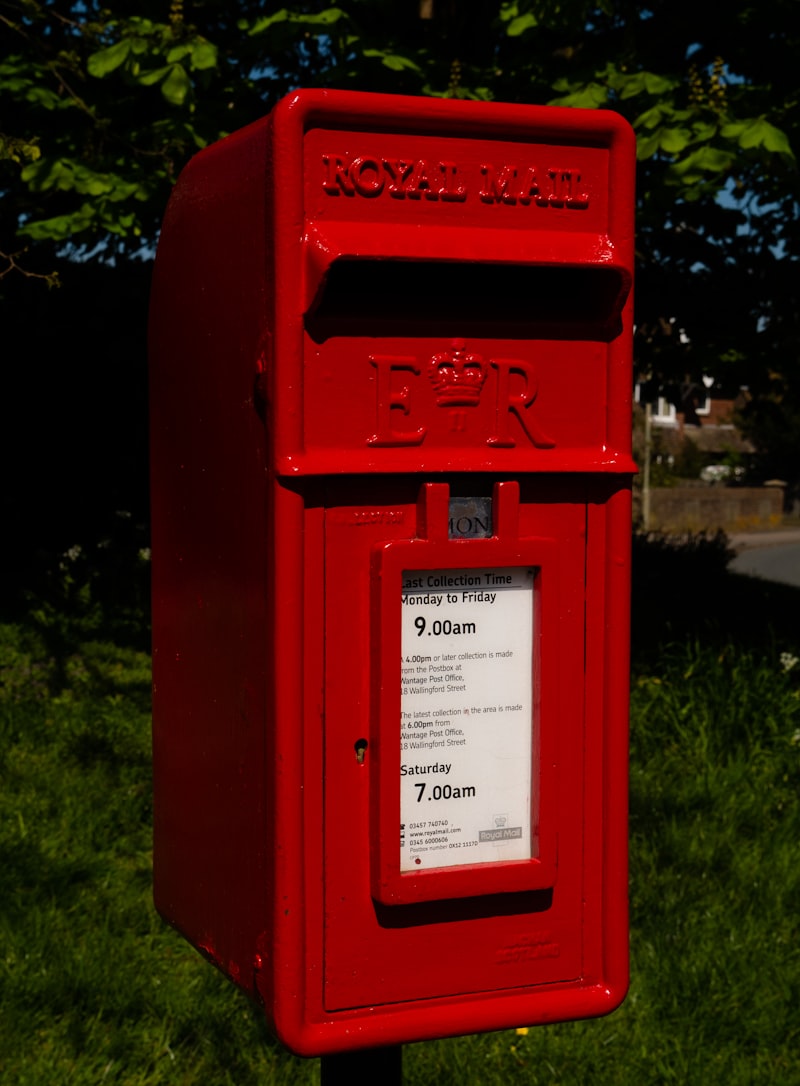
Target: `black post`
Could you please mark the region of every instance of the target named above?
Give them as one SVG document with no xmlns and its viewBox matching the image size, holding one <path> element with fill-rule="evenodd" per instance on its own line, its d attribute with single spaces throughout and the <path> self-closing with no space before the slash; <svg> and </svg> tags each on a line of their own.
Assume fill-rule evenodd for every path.
<svg viewBox="0 0 800 1086">
<path fill-rule="evenodd" d="M 321 1086 L 361 1086 L 402 1086 L 402 1045 L 342 1053 L 321 1057 Z"/>
</svg>

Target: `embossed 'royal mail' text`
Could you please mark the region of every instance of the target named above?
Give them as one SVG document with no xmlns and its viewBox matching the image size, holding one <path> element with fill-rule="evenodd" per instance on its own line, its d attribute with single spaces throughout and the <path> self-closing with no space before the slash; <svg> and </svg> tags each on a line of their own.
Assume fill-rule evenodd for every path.
<svg viewBox="0 0 800 1086">
<path fill-rule="evenodd" d="M 322 188 L 329 196 L 374 198 L 387 197 L 399 200 L 423 200 L 462 203 L 472 197 L 485 204 L 496 204 L 562 208 L 581 210 L 589 207 L 590 197 L 577 168 L 547 167 L 526 163 L 484 163 L 468 166 L 447 160 L 387 158 L 362 155 L 356 157 L 326 154 L 322 158 L 323 173 Z"/>
</svg>

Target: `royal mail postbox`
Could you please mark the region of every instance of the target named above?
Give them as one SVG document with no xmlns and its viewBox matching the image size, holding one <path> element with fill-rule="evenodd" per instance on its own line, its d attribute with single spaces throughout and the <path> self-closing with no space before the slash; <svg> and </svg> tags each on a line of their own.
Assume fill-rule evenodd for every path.
<svg viewBox="0 0 800 1086">
<path fill-rule="evenodd" d="M 166 214 L 154 276 L 151 334 L 155 820 L 155 892 L 158 909 L 208 958 L 259 1002 L 277 1035 L 292 1051 L 311 1055 L 602 1014 L 618 1005 L 627 987 L 626 785 L 631 451 L 631 306 L 634 143 L 630 128 L 614 113 L 299 90 L 257 123 L 200 153 L 182 173 Z"/>
</svg>

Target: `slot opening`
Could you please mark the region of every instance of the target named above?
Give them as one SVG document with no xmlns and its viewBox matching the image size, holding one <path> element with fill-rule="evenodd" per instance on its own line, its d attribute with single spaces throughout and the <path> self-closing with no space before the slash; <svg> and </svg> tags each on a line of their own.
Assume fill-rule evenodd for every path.
<svg viewBox="0 0 800 1086">
<path fill-rule="evenodd" d="M 628 271 L 616 266 L 534 265 L 378 259 L 365 260 L 341 258 L 332 262 L 305 321 L 310 336 L 319 343 L 334 335 L 393 336 L 443 335 L 540 338 L 611 340 L 621 331 L 621 312 L 631 286 Z"/>
</svg>

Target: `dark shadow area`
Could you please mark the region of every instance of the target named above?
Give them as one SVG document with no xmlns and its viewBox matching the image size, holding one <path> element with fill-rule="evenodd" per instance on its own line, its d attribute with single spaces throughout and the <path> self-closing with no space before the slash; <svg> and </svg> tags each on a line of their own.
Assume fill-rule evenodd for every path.
<svg viewBox="0 0 800 1086">
<path fill-rule="evenodd" d="M 56 549 L 54 537 L 42 537 L 41 545 L 16 568 L 16 578 L 6 580 L 0 607 L 0 621 L 22 624 L 40 642 L 48 664 L 41 678 L 53 696 L 72 683 L 68 673 L 71 657 L 87 642 L 111 642 L 119 647 L 148 652 L 150 648 L 150 571 L 149 526 L 146 520 L 136 521 L 128 510 L 117 510 L 104 521 L 94 517 L 82 532 L 76 525 L 76 538 L 83 540 L 63 549 Z M 112 696 L 118 692 L 113 678 L 105 677 L 90 656 L 82 653 L 84 677 L 92 682 L 97 693 Z M 133 690 L 126 682 L 125 697 L 149 702 L 149 683 Z"/>
<path fill-rule="evenodd" d="M 633 541 L 632 626 L 632 664 L 634 670 L 656 664 L 661 651 L 667 644 L 696 641 L 709 646 L 734 644 L 746 649 L 769 650 L 778 640 L 783 648 L 800 652 L 800 589 L 728 572 L 728 564 L 733 555 L 724 533 L 713 535 L 699 535 L 681 540 L 635 534 Z"/>
<path fill-rule="evenodd" d="M 619 333 L 621 312 L 629 287 L 620 271 L 612 268 L 498 264 L 434 261 L 343 260 L 333 262 L 315 306 L 305 319 L 308 332 L 317 343 L 335 335 L 386 336 L 406 337 L 423 335 L 476 336 L 609 340 Z"/>
<path fill-rule="evenodd" d="M 4 874 L 0 887 L 0 912 L 8 922 L 25 915 L 30 908 L 30 900 L 57 900 L 65 910 L 77 902 L 85 888 L 95 881 L 103 862 L 92 865 L 83 857 L 53 857 L 47 848 L 35 841 L 27 840 L 9 840 L 0 845 L 0 860 Z"/>
<path fill-rule="evenodd" d="M 0 605 L 5 616 L 30 610 L 29 592 L 51 599 L 65 553 L 79 547 L 83 561 L 90 554 L 108 598 L 108 614 L 120 615 L 141 575 L 126 557 L 135 542 L 136 551 L 148 545 L 148 432 L 146 331 L 151 264 L 132 263 L 116 268 L 65 262 L 61 273 L 62 287 L 50 290 L 19 277 L 3 280 L 4 364 L 0 417 L 4 509 L 4 573 L 0 586 Z M 138 607 L 142 592 L 138 583 L 133 593 Z"/>
<path fill-rule="evenodd" d="M 527 914 L 547 911 L 552 905 L 553 889 L 538 890 L 436 901 L 428 901 L 405 905 L 388 906 L 373 902 L 379 924 L 385 928 L 406 928 L 440 922 L 451 923 L 456 920 L 478 919 L 489 916 Z"/>
</svg>

